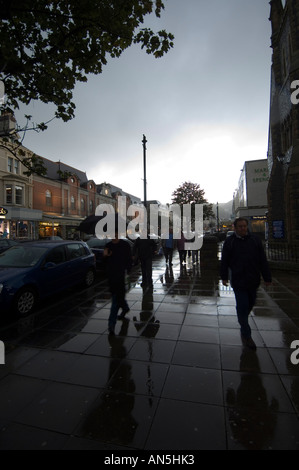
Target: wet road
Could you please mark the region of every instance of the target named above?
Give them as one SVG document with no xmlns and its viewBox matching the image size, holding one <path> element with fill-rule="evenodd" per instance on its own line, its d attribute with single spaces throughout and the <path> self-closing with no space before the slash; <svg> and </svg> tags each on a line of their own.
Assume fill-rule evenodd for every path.
<svg viewBox="0 0 299 470">
<path fill-rule="evenodd" d="M 299 339 L 299 291 L 294 277 L 283 273 L 274 274 L 274 284 L 267 290 L 259 289 L 257 303 L 251 317 L 251 326 L 258 351 L 254 352 L 242 348 L 235 312 L 235 303 L 232 291 L 219 283 L 218 272 L 189 263 L 182 269 L 176 256 L 172 267 L 166 266 L 162 257 L 155 260 L 153 270 L 154 290 L 143 294 L 139 269 L 131 275 L 131 288 L 126 297 L 131 309 L 125 321 L 118 321 L 115 337 L 108 337 L 107 321 L 110 307 L 110 295 L 104 277 L 88 290 L 73 290 L 44 306 L 36 315 L 0 330 L 0 337 L 6 347 L 6 365 L 0 365 L 0 449 L 74 449 L 115 451 L 128 450 L 180 450 L 299 449 L 299 365 L 291 362 L 292 342 Z"/>
</svg>

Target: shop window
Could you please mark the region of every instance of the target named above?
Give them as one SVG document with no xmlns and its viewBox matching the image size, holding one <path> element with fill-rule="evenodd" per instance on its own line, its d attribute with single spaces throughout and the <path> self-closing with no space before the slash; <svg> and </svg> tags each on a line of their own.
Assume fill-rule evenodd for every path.
<svg viewBox="0 0 299 470">
<path fill-rule="evenodd" d="M 47 189 L 45 194 L 46 198 L 46 206 L 51 206 L 52 204 L 52 195 L 50 191 L 48 190 Z"/>
<path fill-rule="evenodd" d="M 7 204 L 12 204 L 12 186 L 10 185 L 6 185 L 5 191 L 6 189 L 6 195 L 5 199 Z"/>
<path fill-rule="evenodd" d="M 21 205 L 19 204 L 23 204 L 23 187 L 19 186 L 15 186 L 15 203 Z"/>
</svg>

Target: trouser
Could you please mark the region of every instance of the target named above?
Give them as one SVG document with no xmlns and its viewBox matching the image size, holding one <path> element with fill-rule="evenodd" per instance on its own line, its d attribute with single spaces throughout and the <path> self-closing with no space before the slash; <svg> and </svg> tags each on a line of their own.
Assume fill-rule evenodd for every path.
<svg viewBox="0 0 299 470">
<path fill-rule="evenodd" d="M 249 315 L 255 303 L 256 297 L 256 289 L 252 289 L 244 290 L 234 289 L 234 292 L 236 300 L 236 308 L 238 320 L 241 328 L 241 334 L 244 339 L 248 339 L 251 338 L 251 329 L 249 325 Z"/>
<path fill-rule="evenodd" d="M 172 262 L 173 252 L 173 248 L 164 247 L 164 252 L 166 263 L 169 261 L 171 264 Z"/>
<path fill-rule="evenodd" d="M 186 257 L 187 251 L 185 250 L 179 250 L 179 253 L 180 263 L 186 262 Z"/>
<path fill-rule="evenodd" d="M 112 297 L 112 301 L 109 318 L 108 321 L 108 328 L 114 330 L 116 324 L 118 311 L 120 307 L 124 310 L 128 310 L 128 306 L 127 302 L 125 298 L 125 284 L 124 280 L 114 285 L 111 288 Z"/>
<path fill-rule="evenodd" d="M 142 258 L 140 259 L 142 275 L 142 285 L 143 287 L 148 286 L 152 286 L 153 283 L 152 278 L 152 258 L 150 257 L 146 258 Z"/>
<path fill-rule="evenodd" d="M 192 262 L 194 263 L 198 263 L 198 250 L 192 250 Z"/>
</svg>

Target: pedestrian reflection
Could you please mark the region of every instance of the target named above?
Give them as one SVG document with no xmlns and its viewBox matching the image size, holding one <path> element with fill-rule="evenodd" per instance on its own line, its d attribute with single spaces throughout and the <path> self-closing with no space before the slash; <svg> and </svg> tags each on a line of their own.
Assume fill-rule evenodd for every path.
<svg viewBox="0 0 299 470">
<path fill-rule="evenodd" d="M 143 330 L 140 335 L 149 338 L 154 338 L 158 331 L 160 326 L 160 322 L 153 317 L 153 292 L 150 290 L 144 290 L 142 300 L 142 309 L 139 316 L 140 316 L 139 321 L 135 315 L 133 318 L 135 327 L 137 331 Z"/>
<path fill-rule="evenodd" d="M 235 388 L 228 388 L 226 394 L 226 401 L 228 408 L 229 423 L 231 428 L 233 439 L 239 443 L 247 449 L 258 450 L 267 449 L 267 442 L 271 443 L 271 439 L 274 433 L 277 421 L 276 416 L 279 406 L 278 401 L 273 397 L 269 400 L 260 375 L 259 376 L 260 368 L 258 358 L 255 352 L 243 350 L 240 360 L 240 365 L 241 377 L 239 386 Z M 248 372 L 249 369 L 255 372 Z"/>
<path fill-rule="evenodd" d="M 150 408 L 153 404 L 154 388 L 154 382 L 152 377 L 151 368 L 151 363 L 153 359 L 153 343 L 152 339 L 156 336 L 160 327 L 160 322 L 153 315 L 153 294 L 152 290 L 146 290 L 143 292 L 142 305 L 142 309 L 140 313 L 140 318 L 139 322 L 136 316 L 134 318 L 134 324 L 137 331 L 143 329 L 140 336 L 147 338 L 148 357 L 147 359 L 149 363 L 147 366 L 147 378 L 146 383 L 148 400 Z"/>
<path fill-rule="evenodd" d="M 164 276 L 162 275 L 160 276 L 160 280 L 163 285 L 164 286 L 168 288 L 170 286 L 171 286 L 174 280 L 173 270 L 172 266 L 168 266 L 167 264 L 165 271 Z"/>
<path fill-rule="evenodd" d="M 134 392 L 136 388 L 134 380 L 132 378 L 132 370 L 130 362 L 124 361 L 121 367 L 121 373 L 119 373 L 120 358 L 125 357 L 127 353 L 125 345 L 126 336 L 128 330 L 129 320 L 125 318 L 122 322 L 121 329 L 119 335 L 111 336 L 107 336 L 111 348 L 110 353 L 111 357 L 106 389 L 97 402 L 96 405 L 83 424 L 81 432 L 85 436 L 102 441 L 121 445 L 125 445 L 129 444 L 133 441 L 138 424 L 133 415 L 135 400 Z M 118 370 L 118 374 L 114 373 Z"/>
</svg>

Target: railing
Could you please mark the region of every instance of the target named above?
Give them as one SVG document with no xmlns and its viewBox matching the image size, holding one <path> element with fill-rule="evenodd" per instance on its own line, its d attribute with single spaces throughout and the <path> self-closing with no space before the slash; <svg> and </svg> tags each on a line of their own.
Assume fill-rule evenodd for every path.
<svg viewBox="0 0 299 470">
<path fill-rule="evenodd" d="M 299 245 L 293 245 L 268 242 L 264 242 L 264 247 L 267 258 L 270 261 L 299 263 Z M 221 254 L 223 243 L 218 243 L 218 259 L 221 260 Z"/>
<path fill-rule="evenodd" d="M 299 245 L 292 245 L 286 244 L 272 243 L 266 242 L 264 246 L 267 258 L 270 261 L 281 261 L 297 263 L 299 262 Z"/>
</svg>

